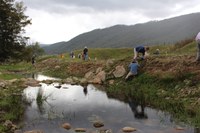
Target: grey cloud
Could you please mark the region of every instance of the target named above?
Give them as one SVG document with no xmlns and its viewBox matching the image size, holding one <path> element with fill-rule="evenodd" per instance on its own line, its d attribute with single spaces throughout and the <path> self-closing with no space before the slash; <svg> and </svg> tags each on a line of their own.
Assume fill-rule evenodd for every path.
<svg viewBox="0 0 200 133">
<path fill-rule="evenodd" d="M 151 18 L 156 16 L 159 17 L 163 17 L 168 15 L 173 12 L 174 7 L 175 8 L 177 4 L 182 5 L 183 5 L 183 8 L 187 8 L 191 7 L 196 4 L 198 4 L 198 0 L 189 0 L 191 1 L 185 0 L 150 0 L 142 0 L 138 1 L 134 0 L 23 0 L 28 8 L 34 8 L 40 10 L 44 10 L 50 12 L 56 13 L 77 12 L 81 11 L 82 12 L 95 11 L 99 12 L 110 11 L 129 11 L 133 10 Z M 73 7 L 75 8 L 70 8 Z"/>
</svg>

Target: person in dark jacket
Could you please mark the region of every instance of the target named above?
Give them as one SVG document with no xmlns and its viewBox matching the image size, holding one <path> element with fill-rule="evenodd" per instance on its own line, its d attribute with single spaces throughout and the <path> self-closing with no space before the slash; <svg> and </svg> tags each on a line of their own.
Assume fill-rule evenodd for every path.
<svg viewBox="0 0 200 133">
<path fill-rule="evenodd" d="M 146 53 L 149 49 L 149 47 L 145 46 L 136 46 L 138 47 L 134 48 L 134 58 L 133 58 L 135 61 L 138 57 L 142 59 L 142 60 L 146 58 L 145 57 L 147 53 Z M 139 53 L 143 54 L 142 55 L 142 57 L 139 57 Z"/>
<path fill-rule="evenodd" d="M 84 60 L 88 60 L 88 50 L 86 46 L 83 51 L 83 58 Z"/>
<path fill-rule="evenodd" d="M 36 56 L 34 54 L 31 58 L 31 62 L 34 67 L 35 67 L 35 63 L 36 61 L 35 60 Z"/>
</svg>

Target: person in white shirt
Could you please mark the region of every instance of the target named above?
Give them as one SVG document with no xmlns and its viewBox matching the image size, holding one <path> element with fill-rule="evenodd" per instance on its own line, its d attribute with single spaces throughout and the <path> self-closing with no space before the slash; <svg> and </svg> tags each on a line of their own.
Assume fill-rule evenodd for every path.
<svg viewBox="0 0 200 133">
<path fill-rule="evenodd" d="M 196 61 L 200 62 L 200 32 L 199 32 L 196 37 L 195 39 L 197 44 L 197 54 Z"/>
</svg>

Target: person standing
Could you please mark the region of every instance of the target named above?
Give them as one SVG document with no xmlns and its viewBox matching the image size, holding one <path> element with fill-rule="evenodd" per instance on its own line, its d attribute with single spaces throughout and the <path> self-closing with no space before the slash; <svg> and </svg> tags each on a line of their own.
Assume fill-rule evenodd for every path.
<svg viewBox="0 0 200 133">
<path fill-rule="evenodd" d="M 35 57 L 37 56 L 33 55 L 31 59 L 31 62 L 34 67 L 35 67 Z"/>
<path fill-rule="evenodd" d="M 86 46 L 85 47 L 83 51 L 83 58 L 84 60 L 88 60 L 88 50 Z"/>
<path fill-rule="evenodd" d="M 199 62 L 200 62 L 200 32 L 199 32 L 196 37 L 195 39 L 197 44 L 197 54 L 196 61 Z"/>
<path fill-rule="evenodd" d="M 136 46 L 138 47 L 134 48 L 134 58 L 132 59 L 136 60 L 139 56 L 139 53 L 143 54 L 142 55 L 141 59 L 143 59 L 141 60 L 145 59 L 145 57 L 147 53 L 146 53 L 149 49 L 149 47 L 145 46 Z"/>
</svg>

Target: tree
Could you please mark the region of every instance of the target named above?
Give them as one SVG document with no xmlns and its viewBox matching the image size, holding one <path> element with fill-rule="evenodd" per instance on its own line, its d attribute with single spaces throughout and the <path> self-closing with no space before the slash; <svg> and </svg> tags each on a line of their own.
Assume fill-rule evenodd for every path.
<svg viewBox="0 0 200 133">
<path fill-rule="evenodd" d="M 24 28 L 28 25 L 31 24 L 31 20 L 24 14 L 25 8 L 22 2 L 14 2 L 14 0 L 0 0 L 0 62 L 5 61 L 9 59 L 15 59 L 19 58 L 26 45 L 26 41 L 30 38 L 23 36 L 23 35 L 25 32 Z"/>
<path fill-rule="evenodd" d="M 22 58 L 21 59 L 28 61 L 26 62 L 31 61 L 31 59 L 33 55 L 36 56 L 40 56 L 44 54 L 45 52 L 43 51 L 45 50 L 40 47 L 38 42 L 34 42 L 36 43 L 32 43 L 31 45 L 26 46 L 26 47 L 23 52 L 22 54 Z"/>
</svg>

